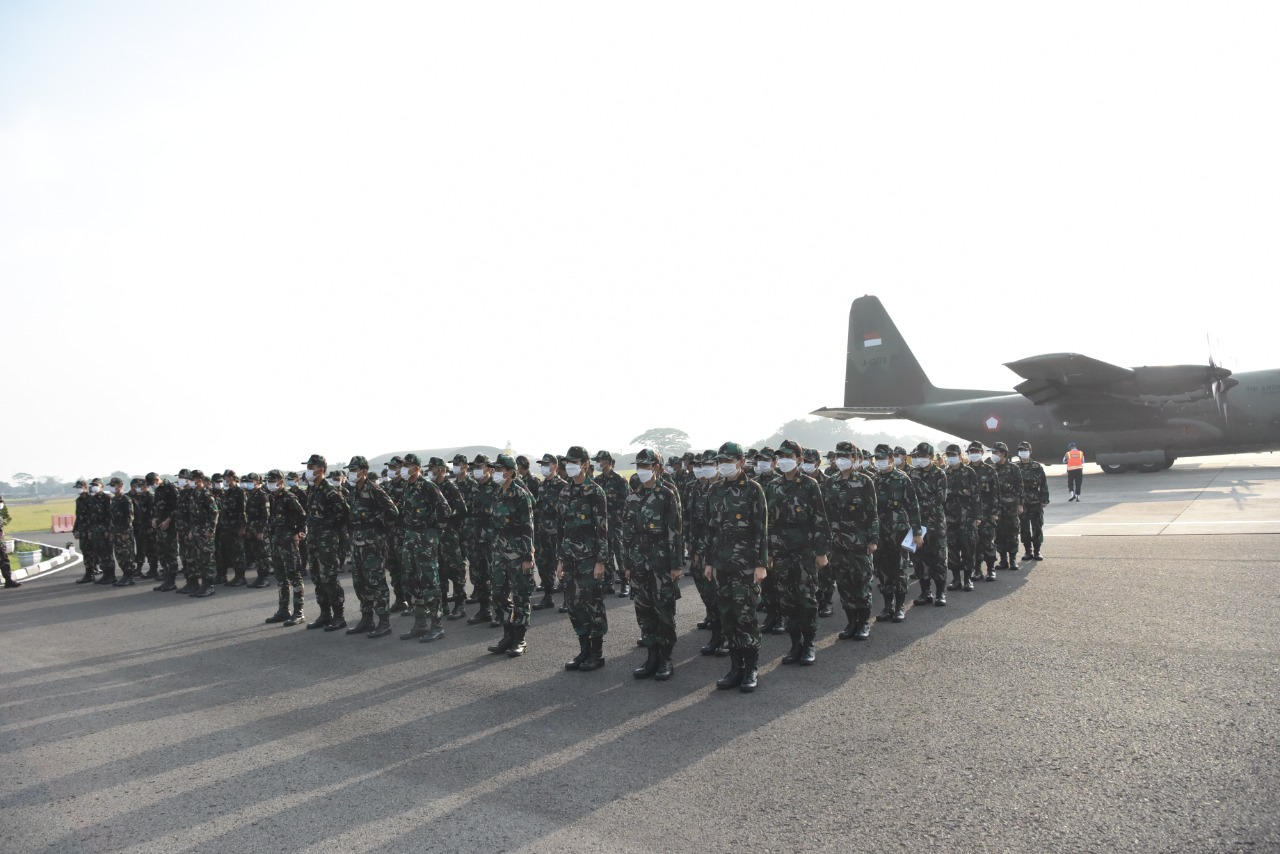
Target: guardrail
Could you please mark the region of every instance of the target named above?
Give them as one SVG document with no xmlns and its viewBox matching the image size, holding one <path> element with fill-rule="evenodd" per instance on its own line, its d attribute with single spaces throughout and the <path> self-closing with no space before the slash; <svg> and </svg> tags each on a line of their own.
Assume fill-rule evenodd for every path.
<svg viewBox="0 0 1280 854">
<path fill-rule="evenodd" d="M 32 561 L 29 565 L 23 565 L 23 555 L 36 555 L 36 551 L 24 551 L 10 550 L 10 554 L 16 554 L 19 558 L 20 566 L 12 572 L 14 579 L 20 581 L 68 568 L 83 559 L 74 547 L 64 548 L 14 537 L 9 541 L 15 543 L 28 543 L 39 546 L 40 561 Z"/>
</svg>

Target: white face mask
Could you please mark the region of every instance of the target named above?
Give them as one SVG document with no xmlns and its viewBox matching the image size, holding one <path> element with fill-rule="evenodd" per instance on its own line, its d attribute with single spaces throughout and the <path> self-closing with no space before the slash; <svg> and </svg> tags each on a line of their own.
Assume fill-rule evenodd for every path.
<svg viewBox="0 0 1280 854">
<path fill-rule="evenodd" d="M 875 461 L 875 466 L 877 470 L 881 471 L 888 470 L 891 461 L 886 458 L 877 458 Z"/>
<path fill-rule="evenodd" d="M 801 464 L 801 468 L 803 472 L 808 473 L 813 473 L 816 469 L 816 464 L 806 462 Z"/>
<path fill-rule="evenodd" d="M 653 471 L 649 469 L 638 469 L 636 472 L 637 477 L 642 484 L 650 482 L 654 475 Z"/>
<path fill-rule="evenodd" d="M 268 492 L 275 492 L 279 490 L 280 486 L 278 482 L 269 482 L 266 484 Z"/>
<path fill-rule="evenodd" d="M 854 467 L 854 462 L 852 459 L 844 457 L 837 457 L 835 460 L 835 464 L 840 471 L 848 471 Z"/>
<path fill-rule="evenodd" d="M 797 465 L 797 461 L 792 458 L 783 457 L 777 460 L 777 465 L 780 471 L 784 473 L 788 473 L 794 470 Z"/>
<path fill-rule="evenodd" d="M 224 482 L 214 482 L 212 485 L 213 490 L 220 491 L 224 489 Z"/>
<path fill-rule="evenodd" d="M 759 474 L 763 474 L 769 471 L 771 467 L 771 462 L 763 460 L 758 460 L 755 465 L 756 472 Z"/>
<path fill-rule="evenodd" d="M 970 463 L 977 464 L 981 462 L 982 458 L 982 453 L 970 453 L 967 455 Z"/>
<path fill-rule="evenodd" d="M 177 483 L 180 488 L 184 488 L 188 485 L 188 481 L 184 478 L 179 477 Z"/>
<path fill-rule="evenodd" d="M 550 467 L 546 465 L 540 465 L 539 472 L 540 470 L 540 476 L 544 477 L 548 477 L 550 474 Z"/>
<path fill-rule="evenodd" d="M 403 479 L 407 480 L 410 476 L 410 469 L 406 466 L 402 466 L 399 470 L 399 476 Z"/>
<path fill-rule="evenodd" d="M 997 454 L 993 454 L 988 458 L 988 462 L 994 465 L 1000 464 L 1002 460 L 1001 456 Z"/>
<path fill-rule="evenodd" d="M 571 463 L 566 463 L 565 467 L 566 475 L 571 479 L 576 479 L 582 472 L 582 466 L 577 463 L 569 462 Z"/>
<path fill-rule="evenodd" d="M 897 466 L 901 466 L 903 463 L 903 457 L 895 455 L 893 458 L 893 465 Z"/>
<path fill-rule="evenodd" d="M 101 487 L 95 485 L 91 485 L 89 490 L 90 494 L 95 495 L 100 493 Z"/>
<path fill-rule="evenodd" d="M 493 470 L 491 473 L 491 482 L 496 486 L 500 487 L 506 482 L 505 470 Z"/>
<path fill-rule="evenodd" d="M 912 461 L 914 467 L 919 468 L 923 468 L 928 466 L 930 461 L 930 457 L 915 457 Z"/>
<path fill-rule="evenodd" d="M 1019 458 L 1023 460 L 1029 460 L 1031 455 L 1030 451 L 1024 450 L 1020 450 L 1018 453 Z"/>
<path fill-rule="evenodd" d="M 451 471 L 454 476 L 459 475 L 462 471 L 462 466 L 455 464 L 451 466 Z"/>
<path fill-rule="evenodd" d="M 737 464 L 733 462 L 726 462 L 722 463 L 719 463 L 717 467 L 718 473 L 723 477 L 728 478 L 733 476 L 737 471 Z"/>
<path fill-rule="evenodd" d="M 960 465 L 960 459 L 958 456 L 948 455 L 946 458 L 947 465 L 950 467 L 954 467 Z"/>
<path fill-rule="evenodd" d="M 354 488 L 354 487 L 358 481 L 359 473 L 358 471 L 349 471 L 347 476 L 349 485 Z"/>
</svg>

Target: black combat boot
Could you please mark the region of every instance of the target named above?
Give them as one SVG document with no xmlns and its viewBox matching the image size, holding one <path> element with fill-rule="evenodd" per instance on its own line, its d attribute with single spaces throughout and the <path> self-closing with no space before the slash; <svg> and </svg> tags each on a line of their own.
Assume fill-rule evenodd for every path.
<svg viewBox="0 0 1280 854">
<path fill-rule="evenodd" d="M 779 623 L 781 619 L 779 615 L 771 609 L 766 611 L 766 617 L 760 629 L 762 635 L 772 634 L 773 630 Z"/>
<path fill-rule="evenodd" d="M 743 649 L 743 664 L 741 681 L 738 687 L 742 693 L 751 693 L 756 689 L 758 681 L 758 671 L 757 667 L 759 654 L 759 649 Z"/>
<path fill-rule="evenodd" d="M 879 622 L 891 620 L 894 615 L 893 595 L 887 592 L 882 592 L 882 596 L 884 600 L 884 606 L 881 612 L 874 619 Z"/>
<path fill-rule="evenodd" d="M 1024 552 L 1021 558 L 1021 561 L 1029 561 L 1033 559 L 1033 551 L 1030 543 L 1024 542 L 1023 544 Z"/>
<path fill-rule="evenodd" d="M 333 608 L 333 613 L 329 623 L 323 628 L 327 632 L 333 632 L 345 628 L 347 624 L 344 618 L 344 613 L 341 603 L 338 606 Z"/>
<path fill-rule="evenodd" d="M 325 628 L 329 625 L 332 619 L 331 612 L 328 608 L 322 608 L 320 615 L 317 619 L 307 624 L 307 629 Z"/>
<path fill-rule="evenodd" d="M 406 613 L 406 603 L 398 594 L 389 609 L 390 613 L 397 614 Z"/>
<path fill-rule="evenodd" d="M 429 628 L 426 633 L 420 638 L 420 642 L 424 643 L 436 641 L 443 637 L 445 633 L 441 623 L 441 617 L 435 614 L 431 619 L 431 623 Z"/>
<path fill-rule="evenodd" d="M 617 596 L 617 598 L 630 598 L 631 594 L 631 585 L 625 580 L 621 582 Z"/>
<path fill-rule="evenodd" d="M 92 568 L 86 565 L 85 574 L 83 576 L 74 583 L 79 584 L 93 583 L 94 577 Z"/>
<path fill-rule="evenodd" d="M 938 591 L 933 603 L 935 607 L 941 607 L 947 605 L 946 595 L 941 584 L 934 583 L 938 590 Z"/>
<path fill-rule="evenodd" d="M 174 576 L 170 574 L 166 574 L 163 579 L 161 584 L 153 588 L 153 591 L 158 592 L 169 592 L 177 589 Z"/>
<path fill-rule="evenodd" d="M 468 625 L 477 625 L 485 623 L 491 623 L 493 615 L 487 604 L 483 604 L 481 610 L 475 615 L 466 620 Z"/>
<path fill-rule="evenodd" d="M 971 570 L 966 569 L 964 575 L 962 587 L 962 591 L 970 592 L 974 590 L 973 578 L 973 574 Z"/>
<path fill-rule="evenodd" d="M 287 619 L 283 623 L 283 627 L 292 627 L 298 625 L 305 625 L 306 621 L 305 615 L 302 609 L 300 608 L 292 611 Z"/>
<path fill-rule="evenodd" d="M 800 666 L 809 666 L 815 663 L 816 659 L 815 640 L 815 631 L 804 631 L 802 637 L 799 662 Z"/>
<path fill-rule="evenodd" d="M 113 570 L 109 573 L 103 573 L 102 577 L 93 582 L 98 585 L 113 585 L 117 579 Z"/>
<path fill-rule="evenodd" d="M 743 655 L 742 650 L 730 649 L 731 667 L 724 677 L 716 682 L 716 688 L 720 690 L 728 690 L 740 686 L 743 678 Z"/>
<path fill-rule="evenodd" d="M 1007 561 L 1009 570 L 1012 571 L 1016 571 L 1020 569 L 1020 565 L 1016 557 L 1016 548 L 1014 551 L 1009 553 Z"/>
<path fill-rule="evenodd" d="M 282 623 L 286 621 L 290 618 L 290 613 L 287 607 L 281 607 L 271 616 L 265 619 L 265 623 L 269 624 Z"/>
<path fill-rule="evenodd" d="M 913 600 L 913 604 L 918 605 L 923 605 L 932 603 L 935 599 L 930 593 L 930 579 L 920 579 L 921 594 Z"/>
<path fill-rule="evenodd" d="M 984 577 L 986 582 L 991 582 L 996 580 L 995 572 L 996 566 L 992 560 L 986 560 L 985 562 L 987 569 Z"/>
<path fill-rule="evenodd" d="M 952 582 L 947 586 L 947 590 L 952 591 L 960 591 L 963 587 L 962 576 L 967 574 L 958 569 L 952 570 Z"/>
<path fill-rule="evenodd" d="M 232 579 L 227 584 L 228 587 L 235 587 L 246 586 L 245 572 L 244 568 L 235 568 Z"/>
<path fill-rule="evenodd" d="M 460 595 L 455 598 L 453 608 L 446 617 L 450 620 L 454 620 L 466 618 L 466 613 L 464 607 L 464 596 Z"/>
<path fill-rule="evenodd" d="M 487 647 L 489 654 L 501 654 L 507 652 L 514 644 L 514 626 L 510 624 L 503 624 L 503 637 L 494 645 Z"/>
<path fill-rule="evenodd" d="M 193 577 L 187 576 L 185 583 L 181 588 L 177 588 L 176 592 L 180 595 L 189 595 L 199 589 L 198 582 Z"/>
<path fill-rule="evenodd" d="M 269 586 L 270 582 L 269 576 L 266 570 L 258 568 L 255 580 L 247 585 L 249 587 L 255 589 L 260 589 Z"/>
<path fill-rule="evenodd" d="M 489 625 L 492 628 L 502 627 L 506 625 L 505 618 L 505 610 L 500 608 L 494 608 Z"/>
<path fill-rule="evenodd" d="M 579 670 L 581 666 L 588 658 L 590 654 L 590 645 L 589 638 L 582 636 L 578 636 L 580 648 L 579 654 L 564 665 L 565 670 Z"/>
<path fill-rule="evenodd" d="M 423 637 L 429 632 L 428 619 L 425 607 L 417 606 L 414 610 L 414 622 L 409 631 L 400 635 L 400 639 L 404 641 L 412 640 Z"/>
<path fill-rule="evenodd" d="M 897 623 L 902 623 L 905 619 L 905 603 L 906 593 L 896 593 L 894 599 L 894 612 L 890 622 Z"/>
<path fill-rule="evenodd" d="M 707 630 L 711 629 L 715 621 L 715 620 L 709 610 L 708 610 L 704 619 L 700 621 L 696 624 L 696 628 L 700 630 Z"/>
<path fill-rule="evenodd" d="M 372 639 L 383 637 L 391 633 L 392 629 L 388 614 L 383 614 L 378 616 L 378 620 L 377 624 L 369 634 L 368 637 Z"/>
<path fill-rule="evenodd" d="M 550 591 L 546 590 L 541 600 L 535 603 L 531 606 L 533 610 L 542 610 L 556 607 L 555 603 L 552 595 Z"/>
<path fill-rule="evenodd" d="M 508 658 L 514 658 L 522 656 L 525 652 L 527 648 L 525 640 L 527 629 L 527 625 L 519 625 L 513 627 L 513 644 L 507 652 Z"/>
<path fill-rule="evenodd" d="M 216 594 L 216 589 L 211 584 L 209 579 L 205 578 L 201 578 L 196 591 L 191 594 L 192 597 L 199 598 L 205 598 Z"/>
<path fill-rule="evenodd" d="M 870 627 L 870 608 L 860 608 L 857 612 L 857 620 L 854 627 L 855 631 L 853 639 L 857 641 L 864 641 L 869 637 Z"/>
<path fill-rule="evenodd" d="M 666 681 L 672 677 L 674 670 L 671 658 L 673 647 L 672 645 L 665 645 L 659 648 L 659 659 L 657 668 L 654 674 L 655 681 Z"/>
<path fill-rule="evenodd" d="M 8 572 L 6 571 L 3 586 L 6 589 L 15 589 L 21 587 L 21 583 L 14 580 Z"/>
<path fill-rule="evenodd" d="M 113 586 L 120 587 L 131 586 L 135 584 L 134 576 L 131 570 L 126 570 L 119 580 L 115 581 Z"/>
<path fill-rule="evenodd" d="M 351 635 L 367 633 L 373 629 L 374 623 L 372 609 L 362 610 L 360 619 L 354 626 L 347 628 L 346 634 Z"/>
<path fill-rule="evenodd" d="M 211 583 L 215 585 L 227 585 L 227 578 L 225 570 L 223 570 L 216 573 L 215 577 Z"/>
<path fill-rule="evenodd" d="M 1036 545 L 1034 548 L 1033 554 L 1032 556 L 1034 560 L 1039 561 L 1043 559 L 1040 550 L 1040 546 Z"/>
<path fill-rule="evenodd" d="M 652 677 L 655 673 L 658 667 L 660 656 L 658 647 L 655 643 L 647 648 L 647 656 L 645 662 L 633 670 L 633 677 L 637 679 L 644 679 Z"/>
<path fill-rule="evenodd" d="M 819 618 L 826 618 L 832 616 L 834 611 L 833 610 L 832 598 L 830 596 L 826 596 L 820 601 L 818 614 Z"/>
<path fill-rule="evenodd" d="M 699 649 L 700 654 L 706 656 L 723 656 L 725 653 L 725 644 L 723 635 L 719 624 L 713 624 L 711 628 L 712 634 L 707 644 Z"/>
<path fill-rule="evenodd" d="M 787 665 L 794 664 L 800 661 L 802 640 L 800 631 L 794 629 L 790 632 L 791 642 L 791 646 L 788 652 L 783 657 L 781 661 L 782 665 Z"/>
<path fill-rule="evenodd" d="M 849 621 L 844 629 L 838 633 L 838 638 L 842 640 L 848 640 L 853 638 L 855 633 L 856 620 L 856 616 L 847 614 Z"/>
<path fill-rule="evenodd" d="M 602 668 L 606 662 L 603 653 L 603 636 L 598 636 L 590 638 L 590 653 L 587 659 L 580 665 L 579 670 L 584 672 Z"/>
</svg>

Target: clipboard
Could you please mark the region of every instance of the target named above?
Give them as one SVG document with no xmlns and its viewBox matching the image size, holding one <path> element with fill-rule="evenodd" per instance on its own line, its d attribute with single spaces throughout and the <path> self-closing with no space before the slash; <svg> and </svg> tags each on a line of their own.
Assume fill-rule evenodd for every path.
<svg viewBox="0 0 1280 854">
<path fill-rule="evenodd" d="M 912 531 L 909 528 L 901 544 L 902 548 L 910 553 L 914 553 L 917 549 Z M 921 525 L 921 541 L 927 535 L 928 527 Z"/>
</svg>

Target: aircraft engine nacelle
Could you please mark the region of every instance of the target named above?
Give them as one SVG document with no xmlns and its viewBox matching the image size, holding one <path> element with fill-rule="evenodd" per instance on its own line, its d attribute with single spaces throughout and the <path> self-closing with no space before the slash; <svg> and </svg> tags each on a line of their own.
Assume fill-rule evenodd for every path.
<svg viewBox="0 0 1280 854">
<path fill-rule="evenodd" d="M 1194 365 L 1140 367 L 1133 369 L 1134 377 L 1131 385 L 1135 397 L 1144 404 L 1161 405 L 1169 403 L 1189 403 L 1214 397 L 1214 383 L 1221 381 L 1224 388 L 1230 388 L 1238 383 L 1230 377 L 1230 371 L 1212 366 Z"/>
</svg>

